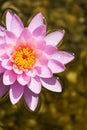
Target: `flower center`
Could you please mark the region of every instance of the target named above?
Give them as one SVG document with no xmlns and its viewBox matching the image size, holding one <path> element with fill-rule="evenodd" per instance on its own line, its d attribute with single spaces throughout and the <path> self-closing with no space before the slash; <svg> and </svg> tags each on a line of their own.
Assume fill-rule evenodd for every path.
<svg viewBox="0 0 87 130">
<path fill-rule="evenodd" d="M 33 48 L 29 48 L 25 46 L 27 45 L 23 45 L 22 47 L 18 48 L 17 49 L 14 53 L 13 55 L 13 59 L 14 63 L 18 68 L 23 69 L 28 69 L 32 67 L 35 63 L 36 61 L 36 57 L 35 57 Z"/>
</svg>

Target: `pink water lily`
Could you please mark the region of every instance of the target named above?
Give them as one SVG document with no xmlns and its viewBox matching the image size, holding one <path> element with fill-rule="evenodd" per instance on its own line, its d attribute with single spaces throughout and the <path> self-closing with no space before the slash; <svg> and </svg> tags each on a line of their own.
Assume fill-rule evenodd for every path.
<svg viewBox="0 0 87 130">
<path fill-rule="evenodd" d="M 0 71 L 1 75 L 0 82 L 0 97 L 2 97 L 5 93 L 9 91 L 9 95 L 11 103 L 14 104 L 18 102 L 21 98 L 23 96 L 28 107 L 33 111 L 36 109 L 38 102 L 38 96 L 41 91 L 42 87 L 42 86 L 49 90 L 53 91 L 54 92 L 61 92 L 62 90 L 60 82 L 55 78 L 53 74 L 63 72 L 65 69 L 65 64 L 66 64 L 72 60 L 73 60 L 74 56 L 64 51 L 59 51 L 56 46 L 61 40 L 63 38 L 64 34 L 64 30 L 59 30 L 46 35 L 46 26 L 44 22 L 44 18 L 42 14 L 40 13 L 39 13 L 33 18 L 28 26 L 29 27 L 24 27 L 24 26 L 21 20 L 17 15 L 12 13 L 13 12 L 8 11 L 6 14 L 6 28 L 0 26 Z"/>
</svg>

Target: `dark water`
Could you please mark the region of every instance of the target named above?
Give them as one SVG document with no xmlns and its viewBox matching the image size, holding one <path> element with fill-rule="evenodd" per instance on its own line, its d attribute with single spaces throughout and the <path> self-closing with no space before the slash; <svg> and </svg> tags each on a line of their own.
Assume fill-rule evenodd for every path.
<svg viewBox="0 0 87 130">
<path fill-rule="evenodd" d="M 61 93 L 53 93 L 43 89 L 40 95 L 39 107 L 37 111 L 36 112 L 32 112 L 27 109 L 22 100 L 17 104 L 13 106 L 10 102 L 8 96 L 8 95 L 0 99 L 0 130 L 54 130 L 87 130 L 87 1 L 85 0 L 16 0 L 0 0 L 0 15 L 6 10 L 9 8 L 13 9 L 22 19 L 25 25 L 27 25 L 29 20 L 33 16 L 38 12 L 42 12 L 43 14 L 46 18 L 46 22 L 49 30 L 53 31 L 57 29 L 65 29 L 66 33 L 63 42 L 59 48 L 61 50 L 65 50 L 71 53 L 75 53 L 75 60 L 67 65 L 67 70 L 63 73 L 56 75 L 61 78 L 63 85 L 63 92 Z M 0 23 L 3 23 L 4 15 L 1 20 L 0 18 Z"/>
</svg>

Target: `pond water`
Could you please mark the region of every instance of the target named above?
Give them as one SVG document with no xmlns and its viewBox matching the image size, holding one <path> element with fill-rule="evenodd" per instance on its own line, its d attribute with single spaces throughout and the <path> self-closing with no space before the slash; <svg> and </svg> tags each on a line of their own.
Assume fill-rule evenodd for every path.
<svg viewBox="0 0 87 130">
<path fill-rule="evenodd" d="M 23 100 L 22 100 L 18 103 L 15 106 L 10 103 L 8 95 L 0 99 L 0 130 L 19 130 L 17 129 L 24 130 L 74 130 L 87 130 L 87 1 L 85 0 L 31 0 L 5 0 L 0 0 L 0 14 L 1 18 L 0 20 L 0 24 L 4 24 L 4 15 L 2 16 L 3 12 L 10 8 L 11 9 L 15 11 L 21 18 L 26 26 L 34 15 L 39 12 L 42 12 L 43 14 L 46 18 L 46 20 L 48 31 L 53 31 L 59 29 L 64 29 L 65 31 L 66 32 L 61 44 L 58 48 L 60 49 L 58 50 L 64 50 L 75 54 L 75 60 L 70 63 L 66 65 L 66 71 L 62 73 L 58 74 L 56 74 L 56 77 L 60 77 L 62 83 L 63 91 L 62 93 L 57 93 L 49 92 L 48 90 L 42 89 L 42 91 L 39 97 L 39 104 L 38 108 L 35 112 L 31 112 L 26 106 L 23 102 Z"/>
</svg>

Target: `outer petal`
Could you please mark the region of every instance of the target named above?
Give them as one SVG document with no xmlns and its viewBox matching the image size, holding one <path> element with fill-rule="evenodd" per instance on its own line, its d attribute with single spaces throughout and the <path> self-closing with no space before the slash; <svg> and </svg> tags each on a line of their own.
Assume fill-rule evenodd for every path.
<svg viewBox="0 0 87 130">
<path fill-rule="evenodd" d="M 38 102 L 38 95 L 37 95 L 33 93 L 26 87 L 24 93 L 24 97 L 25 101 L 29 108 L 33 111 L 36 109 Z"/>
<path fill-rule="evenodd" d="M 39 77 L 48 78 L 52 77 L 52 73 L 50 69 L 46 66 L 42 66 L 40 67 L 36 67 L 37 73 L 37 74 Z"/>
<path fill-rule="evenodd" d="M 6 17 L 6 24 L 7 30 L 11 31 L 9 30 L 11 30 L 11 25 L 12 19 L 14 14 L 12 12 L 8 11 L 7 10 Z"/>
<path fill-rule="evenodd" d="M 66 64 L 74 59 L 74 56 L 64 51 L 58 51 L 57 53 L 53 54 L 51 58 L 56 60 L 64 64 Z"/>
<path fill-rule="evenodd" d="M 17 80 L 19 83 L 20 84 L 24 86 L 25 85 L 30 81 L 30 77 L 26 75 L 24 73 L 22 74 L 17 76 Z"/>
<path fill-rule="evenodd" d="M 22 96 L 24 91 L 24 87 L 19 84 L 16 82 L 12 85 L 11 85 L 9 93 L 10 93 L 10 99 L 12 103 L 13 104 L 17 103 L 20 99 Z"/>
<path fill-rule="evenodd" d="M 41 88 L 41 83 L 38 77 L 33 77 L 35 78 L 31 78 L 31 80 L 29 84 L 28 83 L 28 87 L 33 93 L 38 94 L 40 93 L 42 86 Z"/>
<path fill-rule="evenodd" d="M 4 29 L 4 27 L 0 25 L 0 36 L 4 36 L 5 27 Z"/>
<path fill-rule="evenodd" d="M 12 32 L 18 37 L 22 31 L 24 27 L 22 22 L 20 18 L 15 14 L 8 12 L 7 11 L 6 20 L 7 29 Z"/>
<path fill-rule="evenodd" d="M 61 85 L 58 80 L 57 80 L 53 77 L 51 78 L 43 78 L 42 77 L 41 82 L 43 86 L 43 87 L 51 91 L 56 92 L 61 92 L 62 90 Z"/>
<path fill-rule="evenodd" d="M 43 37 L 46 35 L 46 24 L 45 26 L 44 24 L 40 26 L 33 31 L 33 36 L 38 37 L 40 36 Z"/>
<path fill-rule="evenodd" d="M 40 13 L 38 13 L 31 21 L 28 27 L 29 31 L 32 32 L 37 28 L 42 25 L 43 25 L 43 20 L 44 18 L 42 14 Z"/>
<path fill-rule="evenodd" d="M 6 42 L 5 50 L 8 56 L 10 56 L 11 52 L 12 54 L 13 48 L 15 46 L 17 39 L 15 35 L 11 32 L 9 31 L 5 31 L 5 44 Z"/>
<path fill-rule="evenodd" d="M 44 52 L 49 55 L 52 55 L 57 52 L 57 48 L 51 45 L 47 45 L 45 48 Z"/>
<path fill-rule="evenodd" d="M 10 86 L 5 86 L 2 81 L 2 77 L 0 80 L 0 97 L 1 97 L 8 91 L 9 87 Z"/>
<path fill-rule="evenodd" d="M 46 44 L 49 45 L 55 46 L 61 41 L 63 37 L 65 32 L 63 31 L 65 30 L 58 30 L 60 31 L 56 31 L 47 35 L 45 38 Z"/>
<path fill-rule="evenodd" d="M 9 85 L 13 84 L 16 80 L 16 75 L 13 71 L 9 71 L 7 70 L 3 75 L 3 82 L 5 85 Z"/>
<path fill-rule="evenodd" d="M 24 26 L 20 18 L 15 14 L 12 19 L 11 28 L 12 32 L 18 37 L 24 28 Z"/>
<path fill-rule="evenodd" d="M 6 59 L 2 60 L 2 64 L 1 62 L 2 67 L 3 67 L 8 70 L 12 70 L 12 66 L 13 66 L 12 62 L 8 59 Z"/>
<path fill-rule="evenodd" d="M 65 66 L 61 63 L 55 60 L 50 60 L 48 63 L 48 67 L 50 68 L 53 73 L 59 73 L 64 71 L 65 70 Z"/>
<path fill-rule="evenodd" d="M 1 66 L 1 62 L 0 64 L 0 73 L 2 73 L 6 70 Z"/>
<path fill-rule="evenodd" d="M 9 44 L 12 46 L 14 46 L 14 44 L 15 44 L 17 39 L 15 35 L 11 32 L 9 31 L 5 31 L 5 40 L 6 44 L 10 45 Z"/>
</svg>

